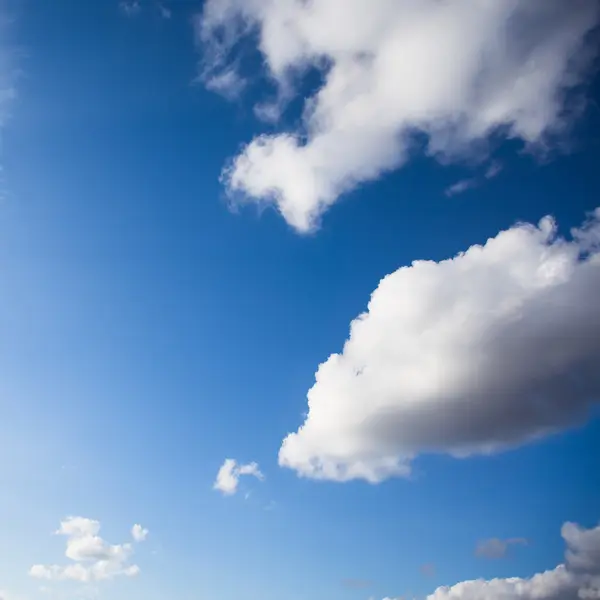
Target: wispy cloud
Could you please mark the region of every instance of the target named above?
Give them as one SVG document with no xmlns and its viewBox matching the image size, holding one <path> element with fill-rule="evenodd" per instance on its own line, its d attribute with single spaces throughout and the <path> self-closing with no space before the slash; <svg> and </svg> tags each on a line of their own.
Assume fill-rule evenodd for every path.
<svg viewBox="0 0 600 600">
<path fill-rule="evenodd" d="M 246 81 L 240 77 L 236 70 L 231 69 L 229 70 L 220 72 L 216 74 L 205 77 L 204 83 L 207 89 L 221 95 L 229 100 L 233 100 L 239 97 L 246 86 Z"/>
<path fill-rule="evenodd" d="M 158 0 L 120 0 L 118 6 L 121 13 L 127 17 L 136 17 L 141 14 L 143 10 L 148 9 L 155 10 L 158 15 L 164 19 L 170 19 L 172 16 L 172 11 L 166 2 L 166 0 L 162 1 Z"/>
<path fill-rule="evenodd" d="M 137 16 L 141 11 L 141 7 L 140 0 L 121 0 L 119 3 L 119 10 L 125 15 L 129 17 Z"/>
<path fill-rule="evenodd" d="M 485 179 L 491 179 L 495 177 L 500 174 L 503 169 L 502 163 L 496 160 L 490 163 L 484 175 Z"/>
<path fill-rule="evenodd" d="M 17 95 L 16 86 L 17 71 L 15 63 L 16 52 L 15 48 L 11 42 L 11 31 L 13 20 L 9 13 L 6 11 L 4 3 L 0 2 L 0 130 L 6 123 L 10 117 L 11 113 L 11 106 Z"/>
<path fill-rule="evenodd" d="M 500 174 L 503 168 L 502 164 L 498 161 L 492 161 L 487 167 L 485 171 L 482 175 L 469 178 L 463 179 L 449 186 L 444 192 L 446 196 L 451 197 L 465 192 L 480 186 L 487 180 L 493 179 Z"/>
<path fill-rule="evenodd" d="M 461 180 L 449 186 L 445 191 L 445 196 L 451 197 L 465 192 L 478 186 L 480 181 L 476 178 L 470 178 Z"/>
<path fill-rule="evenodd" d="M 524 538 L 512 538 L 506 539 L 492 538 L 478 542 L 475 551 L 476 556 L 489 559 L 499 559 L 505 557 L 511 545 L 528 545 L 528 540 Z"/>
</svg>

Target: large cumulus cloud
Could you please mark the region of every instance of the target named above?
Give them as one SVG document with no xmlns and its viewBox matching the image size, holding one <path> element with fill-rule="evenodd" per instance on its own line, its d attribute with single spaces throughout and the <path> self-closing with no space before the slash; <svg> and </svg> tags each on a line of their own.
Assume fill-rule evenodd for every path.
<svg viewBox="0 0 600 600">
<path fill-rule="evenodd" d="M 309 477 L 336 480 L 364 479 L 373 482 L 409 472 L 411 459 L 422 453 L 446 453 L 459 457 L 493 452 L 533 440 L 585 420 L 589 407 L 600 397 L 600 208 L 567 240 L 557 236 L 554 220 L 547 216 L 537 225 L 519 224 L 453 258 L 439 262 L 420 260 L 385 277 L 371 296 L 367 311 L 351 322 L 350 335 L 341 353 L 332 354 L 317 370 L 315 383 L 308 393 L 308 414 L 303 425 L 284 440 L 279 453 L 279 463 Z"/>
</svg>

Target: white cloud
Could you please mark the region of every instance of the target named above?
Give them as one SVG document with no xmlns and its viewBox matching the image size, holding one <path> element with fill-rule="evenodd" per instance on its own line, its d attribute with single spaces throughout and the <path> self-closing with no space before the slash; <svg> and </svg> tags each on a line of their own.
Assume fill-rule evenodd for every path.
<svg viewBox="0 0 600 600">
<path fill-rule="evenodd" d="M 492 538 L 480 541 L 476 547 L 475 554 L 481 558 L 496 559 L 502 558 L 506 556 L 508 550 L 511 545 L 527 545 L 528 541 L 524 538 L 511 538 L 503 540 L 498 538 Z"/>
<path fill-rule="evenodd" d="M 341 481 L 363 479 L 372 482 L 409 473 L 411 459 L 422 453 L 443 453 L 458 457 L 490 453 L 528 442 L 584 420 L 590 406 L 600 398 L 600 207 L 569 241 L 556 236 L 555 222 L 548 216 L 537 225 L 519 224 L 451 259 L 439 262 L 419 260 L 385 277 L 371 296 L 367 311 L 354 320 L 342 352 L 333 354 L 317 369 L 315 384 L 308 393 L 308 414 L 303 425 L 284 440 L 279 453 L 279 464 L 308 477 Z"/>
<path fill-rule="evenodd" d="M 82 517 L 69 517 L 63 521 L 55 534 L 67 537 L 65 556 L 73 562 L 64 566 L 58 565 L 33 565 L 29 572 L 30 576 L 38 579 L 53 580 L 73 580 L 87 583 L 88 582 L 110 579 L 116 576 L 136 576 L 139 572 L 139 568 L 136 564 L 128 565 L 129 560 L 133 554 L 133 546 L 128 543 L 112 545 L 103 540 L 98 534 L 100 530 L 100 522 Z M 147 530 L 140 530 L 147 534 Z M 135 541 L 142 541 L 145 537 Z M 136 531 L 135 526 L 132 531 Z"/>
<path fill-rule="evenodd" d="M 529 146 L 543 146 L 564 130 L 574 116 L 564 94 L 586 80 L 595 49 L 585 36 L 598 22 L 599 4 L 588 0 L 512 0 L 500 2 L 487 0 L 371 0 L 207 0 L 196 28 L 204 52 L 204 72 L 215 75 L 237 67 L 241 40 L 256 34 L 268 75 L 282 90 L 277 96 L 285 101 L 294 96 L 295 83 L 313 66 L 323 71 L 323 86 L 305 101 L 301 128 L 255 138 L 224 172 L 223 179 L 230 193 L 240 202 L 273 203 L 289 223 L 300 232 L 316 227 L 322 213 L 344 192 L 404 164 L 415 145 L 415 133 L 426 135 L 426 152 L 444 161 L 473 155 L 486 156 L 488 139 L 496 134 L 521 140 Z"/>
<path fill-rule="evenodd" d="M 141 542 L 145 541 L 149 533 L 149 530 L 144 528 L 140 524 L 135 524 L 132 528 L 131 532 L 133 539 L 137 542 Z"/>
<path fill-rule="evenodd" d="M 253 476 L 260 480 L 264 480 L 264 476 L 260 470 L 258 464 L 254 462 L 246 464 L 238 464 L 236 460 L 232 459 L 226 459 L 220 468 L 217 474 L 216 480 L 213 485 L 213 489 L 220 491 L 225 495 L 233 495 L 238 491 L 239 479 L 242 476 Z"/>
<path fill-rule="evenodd" d="M 243 90 L 246 84 L 245 82 L 234 69 L 229 69 L 206 77 L 204 81 L 206 88 L 221 95 L 230 100 L 233 100 L 239 96 Z"/>
<path fill-rule="evenodd" d="M 600 598 L 600 526 L 590 529 L 585 529 L 573 523 L 564 523 L 561 532 L 567 546 L 564 563 L 551 570 L 539 573 L 529 578 L 521 578 L 515 577 L 506 579 L 478 580 L 465 581 L 450 587 L 441 587 L 426 598 L 430 600 L 579 600 Z"/>
<path fill-rule="evenodd" d="M 446 196 L 451 197 L 465 192 L 478 186 L 480 181 L 476 178 L 469 178 L 460 180 L 453 184 L 448 187 L 445 191 Z"/>
</svg>

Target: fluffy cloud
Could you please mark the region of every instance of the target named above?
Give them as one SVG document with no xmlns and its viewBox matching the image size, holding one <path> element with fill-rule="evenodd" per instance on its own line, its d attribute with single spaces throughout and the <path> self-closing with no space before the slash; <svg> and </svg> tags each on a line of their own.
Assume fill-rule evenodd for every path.
<svg viewBox="0 0 600 600">
<path fill-rule="evenodd" d="M 74 562 L 65 566 L 40 564 L 32 566 L 29 573 L 33 578 L 51 580 L 73 580 L 83 582 L 97 581 L 112 578 L 116 576 L 136 576 L 140 570 L 136 564 L 127 564 L 133 553 L 133 547 L 129 543 L 113 545 L 109 544 L 98 535 L 100 530 L 100 522 L 82 517 L 69 517 L 62 522 L 55 534 L 67 537 L 65 556 Z M 134 526 L 132 531 L 144 535 L 135 541 L 142 541 L 148 532 L 139 526 Z M 140 527 L 139 532 L 135 527 Z"/>
<path fill-rule="evenodd" d="M 149 533 L 149 530 L 144 528 L 140 524 L 135 524 L 132 528 L 131 533 L 134 541 L 139 542 L 145 541 Z"/>
<path fill-rule="evenodd" d="M 253 476 L 260 480 L 264 480 L 264 476 L 260 470 L 258 464 L 254 462 L 247 464 L 238 464 L 236 460 L 232 459 L 226 459 L 218 471 L 216 479 L 213 485 L 213 489 L 220 491 L 225 495 L 233 495 L 238 491 L 239 480 L 241 476 Z"/>
<path fill-rule="evenodd" d="M 574 523 L 564 523 L 561 533 L 567 547 L 564 563 L 551 570 L 537 574 L 530 578 L 517 578 L 465 581 L 450 587 L 440 587 L 432 594 L 428 596 L 428 600 L 578 600 L 600 598 L 600 525 L 592 529 L 585 529 Z"/>
<path fill-rule="evenodd" d="M 588 0 L 510 0 L 502 3 L 488 0 L 371 0 L 207 0 L 197 24 L 197 38 L 205 53 L 204 72 L 214 77 L 237 66 L 241 39 L 255 35 L 270 78 L 278 85 L 280 100 L 293 97 L 296 83 L 313 67 L 322 70 L 323 84 L 305 103 L 301 128 L 255 138 L 222 175 L 230 193 L 241 202 L 273 203 L 288 222 L 299 231 L 308 231 L 317 224 L 321 214 L 344 192 L 405 163 L 418 138 L 426 137 L 426 152 L 443 160 L 485 155 L 490 137 L 496 134 L 523 141 L 527 146 L 544 146 L 571 121 L 574 104 L 566 96 L 585 80 L 596 49 L 586 36 L 599 21 L 599 4 Z M 270 113 L 278 114 L 277 106 L 268 104 Z"/>
<path fill-rule="evenodd" d="M 527 540 L 523 538 L 512 538 L 504 540 L 497 538 L 491 538 L 491 539 L 480 541 L 476 547 L 475 554 L 481 558 L 496 559 L 502 558 L 506 556 L 508 550 L 511 545 L 527 545 Z"/>
<path fill-rule="evenodd" d="M 584 420 L 589 407 L 600 398 L 600 207 L 580 229 L 573 230 L 570 242 L 557 236 L 554 220 L 547 216 L 536 226 L 521 223 L 451 259 L 439 262 L 419 260 L 385 277 L 371 296 L 367 311 L 354 320 L 342 352 L 333 354 L 317 369 L 315 384 L 308 393 L 308 413 L 303 426 L 283 440 L 278 463 L 308 477 L 344 481 L 358 478 L 373 482 L 410 472 L 410 460 L 421 453 L 444 453 L 459 457 L 490 453 L 528 442 Z"/>
</svg>

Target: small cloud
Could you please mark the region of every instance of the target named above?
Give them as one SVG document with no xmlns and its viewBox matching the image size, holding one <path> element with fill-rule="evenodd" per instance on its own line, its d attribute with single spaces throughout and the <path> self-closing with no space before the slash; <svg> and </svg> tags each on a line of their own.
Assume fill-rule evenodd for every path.
<svg viewBox="0 0 600 600">
<path fill-rule="evenodd" d="M 281 116 L 282 110 L 282 105 L 278 102 L 267 102 L 255 105 L 253 110 L 257 119 L 269 124 L 274 124 L 278 122 Z"/>
<path fill-rule="evenodd" d="M 59 528 L 54 534 L 67 537 L 65 556 L 70 559 L 71 563 L 64 565 L 53 564 L 49 565 L 37 564 L 32 566 L 29 571 L 29 575 L 36 579 L 51 581 L 62 581 L 69 580 L 84 583 L 111 579 L 117 576 L 133 577 L 139 575 L 140 569 L 136 564 L 128 564 L 133 552 L 133 547 L 130 543 L 118 544 L 109 544 L 99 536 L 100 525 L 98 521 L 81 517 L 69 517 L 62 521 Z"/>
<path fill-rule="evenodd" d="M 135 524 L 132 528 L 131 533 L 134 541 L 139 542 L 145 541 L 149 533 L 149 530 L 144 528 L 140 524 Z"/>
<path fill-rule="evenodd" d="M 503 169 L 503 165 L 498 161 L 492 161 L 486 170 L 484 175 L 485 179 L 491 179 L 495 177 L 500 174 Z"/>
<path fill-rule="evenodd" d="M 478 180 L 475 178 L 466 179 L 460 180 L 447 188 L 444 193 L 447 197 L 451 197 L 465 192 L 478 186 Z"/>
<path fill-rule="evenodd" d="M 260 470 L 258 464 L 254 462 L 246 464 L 238 464 L 235 459 L 226 459 L 218 471 L 216 479 L 213 485 L 213 489 L 220 491 L 225 495 L 233 495 L 238 491 L 239 479 L 242 476 L 252 476 L 260 480 L 264 480 L 264 476 Z"/>
<path fill-rule="evenodd" d="M 160 14 L 163 19 L 170 19 L 172 16 L 172 10 L 165 5 L 161 3 L 158 4 L 158 9 Z"/>
<path fill-rule="evenodd" d="M 512 538 L 503 540 L 498 538 L 492 538 L 486 540 L 480 541 L 477 545 L 475 552 L 477 557 L 489 559 L 499 559 L 505 557 L 510 545 L 527 545 L 528 541 L 524 538 Z"/>
<path fill-rule="evenodd" d="M 484 172 L 481 176 L 477 176 L 460 180 L 447 188 L 444 193 L 448 198 L 465 192 L 480 186 L 487 180 L 493 179 L 500 174 L 503 169 L 503 166 L 499 161 L 495 160 L 489 164 Z"/>
<path fill-rule="evenodd" d="M 239 97 L 246 85 L 245 80 L 239 76 L 237 72 L 233 69 L 221 72 L 216 75 L 207 76 L 204 80 L 204 84 L 207 89 L 220 95 L 230 101 L 234 100 Z"/>
<path fill-rule="evenodd" d="M 141 14 L 143 10 L 153 9 L 158 12 L 159 16 L 164 19 L 170 19 L 172 16 L 172 10 L 168 7 L 166 3 L 159 0 L 155 0 L 152 2 L 149 0 L 121 0 L 118 5 L 121 13 L 128 17 L 136 17 Z"/>
</svg>

